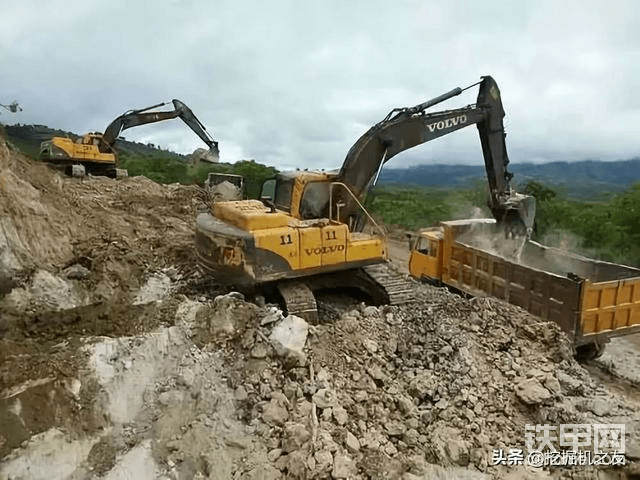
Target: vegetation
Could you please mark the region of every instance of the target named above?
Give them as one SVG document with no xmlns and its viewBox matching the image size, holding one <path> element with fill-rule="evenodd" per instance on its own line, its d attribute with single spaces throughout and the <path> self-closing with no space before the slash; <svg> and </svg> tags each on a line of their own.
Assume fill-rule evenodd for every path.
<svg viewBox="0 0 640 480">
<path fill-rule="evenodd" d="M 558 246 L 595 258 L 640 267 L 640 182 L 623 192 L 602 200 L 586 200 L 572 199 L 564 192 L 553 189 L 537 181 L 530 181 L 524 190 L 537 199 L 536 224 L 533 238 L 544 244 Z M 492 216 L 486 206 L 486 187 L 480 182 L 471 189 L 454 189 L 419 187 L 408 188 L 398 185 L 377 186 L 368 202 L 369 209 L 387 224 L 395 224 L 412 230 L 433 225 L 440 221 L 465 218 L 481 215 L 487 217 Z"/>
<path fill-rule="evenodd" d="M 387 225 L 397 225 L 412 230 L 437 224 L 439 221 L 482 216 L 491 216 L 489 209 L 485 206 L 486 202 L 485 186 L 479 184 L 472 188 L 464 189 L 456 189 L 432 187 L 406 186 L 397 184 L 377 186 L 369 196 L 366 203 L 367 207 L 375 216 L 381 218 Z"/>
<path fill-rule="evenodd" d="M 167 158 L 161 150 L 147 154 L 132 156 L 120 155 L 120 167 L 128 170 L 130 176 L 143 175 L 159 183 L 183 183 L 188 184 L 195 183 L 202 184 L 210 172 L 242 175 L 245 179 L 246 191 L 249 198 L 258 198 L 263 181 L 272 177 L 277 173 L 277 169 L 249 160 L 241 161 L 234 164 L 218 163 L 213 164 L 202 162 L 193 167 L 181 160 Z"/>
<path fill-rule="evenodd" d="M 592 257 L 640 267 L 640 182 L 626 188 L 620 172 L 627 172 L 626 182 L 637 178 L 627 174 L 638 168 L 625 168 L 637 165 L 640 159 L 602 164 L 595 162 L 583 162 L 579 165 L 570 164 L 581 171 L 571 175 L 558 173 L 555 177 L 565 179 L 565 184 L 540 179 L 546 177 L 529 172 L 538 180 L 530 180 L 523 190 L 537 198 L 536 228 L 534 238 L 545 244 L 565 247 Z M 396 225 L 412 230 L 433 225 L 439 221 L 491 215 L 486 205 L 487 191 L 486 181 L 482 178 L 473 179 L 470 171 L 456 171 L 462 166 L 451 166 L 452 172 L 443 165 L 395 172 L 407 176 L 396 183 L 381 183 L 369 196 L 366 203 L 369 210 L 386 224 Z M 260 164 L 252 160 L 228 164 L 215 164 L 201 163 L 194 167 L 188 164 L 183 156 L 147 145 L 118 140 L 120 166 L 128 170 L 130 175 L 142 175 L 161 183 L 202 183 L 210 172 L 244 175 L 248 197 L 257 198 L 263 181 L 274 176 L 278 172 L 275 168 Z M 43 133 L 40 126 L 3 126 L 2 134 L 22 151 L 36 159 Z M 464 177 L 464 182 L 443 186 L 407 186 L 407 181 L 416 181 L 424 168 L 430 181 L 439 181 L 434 177 L 440 171 L 442 178 Z M 543 171 L 547 176 L 555 173 L 555 164 L 545 164 Z M 47 135 L 66 133 L 45 128 Z M 581 186 L 581 194 L 576 194 L 577 185 Z M 568 167 L 562 163 L 563 172 Z"/>
<path fill-rule="evenodd" d="M 604 260 L 640 266 L 640 183 L 636 183 L 626 191 L 607 200 L 595 201 L 583 201 L 571 200 L 537 182 L 529 182 L 526 191 L 537 198 L 536 228 L 536 237 L 543 242 L 558 233 L 568 233 L 578 237 L 578 247 Z"/>
</svg>

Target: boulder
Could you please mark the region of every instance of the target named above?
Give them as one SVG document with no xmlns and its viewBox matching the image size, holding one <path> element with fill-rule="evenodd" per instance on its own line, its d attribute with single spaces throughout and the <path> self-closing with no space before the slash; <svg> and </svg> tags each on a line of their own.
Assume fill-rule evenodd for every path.
<svg viewBox="0 0 640 480">
<path fill-rule="evenodd" d="M 529 405 L 536 405 L 550 400 L 553 396 L 551 392 L 542 386 L 542 384 L 535 378 L 528 378 L 520 381 L 515 387 L 515 392 L 520 400 Z"/>
<path fill-rule="evenodd" d="M 275 326 L 269 338 L 279 356 L 296 358 L 303 365 L 306 359 L 303 349 L 305 345 L 309 329 L 308 323 L 301 318 L 294 315 L 289 315 Z"/>
</svg>

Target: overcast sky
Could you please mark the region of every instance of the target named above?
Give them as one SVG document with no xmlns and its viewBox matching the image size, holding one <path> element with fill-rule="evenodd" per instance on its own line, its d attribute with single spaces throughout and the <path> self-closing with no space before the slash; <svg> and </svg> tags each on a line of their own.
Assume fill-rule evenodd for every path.
<svg viewBox="0 0 640 480">
<path fill-rule="evenodd" d="M 0 0 L 0 104 L 17 100 L 25 110 L 15 115 L 0 109 L 0 123 L 38 123 L 79 133 L 104 129 L 118 114 L 177 98 L 187 104 L 220 144 L 222 162 L 252 159 L 281 168 L 339 168 L 350 146 L 371 126 L 383 118 L 392 108 L 415 105 L 459 86 L 464 87 L 478 81 L 481 75 L 492 75 L 500 87 L 506 112 L 507 146 L 511 162 L 590 159 L 624 159 L 640 155 L 640 2 L 629 0 L 587 1 L 348 1 L 228 1 L 182 0 L 147 2 L 133 0 L 33 1 Z M 398 155 L 386 166 L 401 167 L 422 163 L 483 163 L 476 127 L 471 127 Z M 125 130 L 126 139 L 156 144 L 183 154 L 205 145 L 179 119 Z M 456 108 L 475 102 L 476 87 L 434 109 Z"/>
</svg>

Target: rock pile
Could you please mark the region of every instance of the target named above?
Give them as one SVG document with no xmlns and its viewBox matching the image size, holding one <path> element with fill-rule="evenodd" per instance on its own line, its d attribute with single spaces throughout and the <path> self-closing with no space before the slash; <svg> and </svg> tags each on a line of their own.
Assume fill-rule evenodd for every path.
<svg viewBox="0 0 640 480">
<path fill-rule="evenodd" d="M 361 305 L 342 314 L 336 322 L 309 326 L 304 362 L 285 362 L 269 339 L 286 321 L 251 326 L 233 342 L 222 345 L 229 366 L 231 388 L 242 390 L 246 421 L 269 447 L 268 457 L 277 470 L 289 478 L 386 478 L 426 474 L 433 465 L 500 476 L 501 470 L 491 464 L 492 449 L 524 448 L 525 424 L 605 423 L 606 411 L 595 409 L 595 417 L 577 406 L 603 395 L 589 375 L 573 358 L 571 343 L 555 325 L 544 322 L 515 307 L 490 299 L 467 300 L 441 289 L 416 285 L 421 303 L 400 307 L 374 307 Z M 632 406 L 622 405 L 620 412 L 630 424 L 637 421 Z"/>
<path fill-rule="evenodd" d="M 290 478 L 496 478 L 524 474 L 523 467 L 495 467 L 491 463 L 493 449 L 524 448 L 525 424 L 594 423 L 626 423 L 629 451 L 637 451 L 634 436 L 640 422 L 635 406 L 593 381 L 588 372 L 573 360 L 570 343 L 560 330 L 514 307 L 491 299 L 466 300 L 441 289 L 415 284 L 418 303 L 401 307 L 348 306 L 325 323 L 310 325 L 297 317 L 287 317 L 274 305 L 246 302 L 240 294 L 189 298 L 171 291 L 153 310 L 165 328 L 133 337 L 85 338 L 75 357 L 86 358 L 86 365 L 64 383 L 74 408 L 92 409 L 101 422 L 89 437 L 66 437 L 56 428 L 32 438 L 6 458 L 2 472 L 18 477 L 26 466 L 43 462 L 51 448 L 69 451 L 68 442 L 82 453 L 72 468 L 62 464 L 30 471 L 31 478 L 45 478 L 49 467 L 74 472 L 75 478 L 91 478 L 91 471 L 113 478 L 127 474 L 142 479 L 231 478 L 269 479 Z M 26 392 L 6 397 L 8 412 L 15 416 L 15 402 L 27 400 Z M 94 404 L 85 403 L 91 391 Z M 72 462 L 67 454 L 60 461 Z"/>
</svg>

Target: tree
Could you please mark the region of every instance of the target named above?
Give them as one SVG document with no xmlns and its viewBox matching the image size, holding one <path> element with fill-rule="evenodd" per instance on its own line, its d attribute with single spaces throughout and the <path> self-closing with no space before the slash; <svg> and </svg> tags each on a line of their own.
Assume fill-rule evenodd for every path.
<svg viewBox="0 0 640 480">
<path fill-rule="evenodd" d="M 533 180 L 527 183 L 525 187 L 525 193 L 534 197 L 537 202 L 544 202 L 552 199 L 557 197 L 557 193 L 553 190 L 547 187 L 541 183 Z"/>
</svg>

